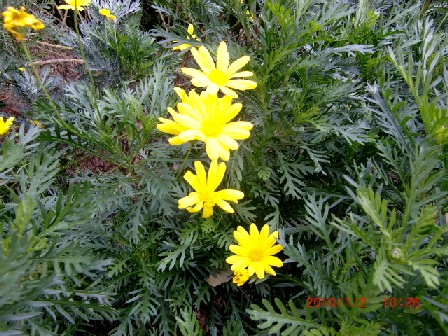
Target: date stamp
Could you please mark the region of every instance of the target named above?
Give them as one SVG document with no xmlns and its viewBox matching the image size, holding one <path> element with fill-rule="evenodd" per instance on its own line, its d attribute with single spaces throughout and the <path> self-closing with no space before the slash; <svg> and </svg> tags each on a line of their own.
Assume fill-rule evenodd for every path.
<svg viewBox="0 0 448 336">
<path fill-rule="evenodd" d="M 347 298 L 325 297 L 322 298 L 318 297 L 308 297 L 306 300 L 306 308 L 310 309 L 323 308 L 339 308 L 343 307 L 350 308 L 367 308 L 368 301 L 365 297 L 351 299 Z M 419 308 L 421 305 L 419 298 L 413 297 L 409 297 L 403 298 L 399 297 L 385 297 L 383 300 L 383 308 L 403 308 L 407 309 L 414 308 Z"/>
<path fill-rule="evenodd" d="M 419 298 L 410 297 L 402 298 L 388 297 L 383 299 L 383 307 L 386 308 L 386 307 L 391 308 L 407 308 L 405 309 L 414 308 L 419 308 L 421 304 Z"/>
<path fill-rule="evenodd" d="M 333 297 L 327 298 L 323 298 L 315 297 L 317 298 L 308 297 L 306 300 L 306 308 L 321 308 L 321 307 L 325 308 L 329 307 L 330 308 L 340 308 L 344 306 L 348 308 L 352 308 L 356 307 L 363 308 L 367 308 L 367 299 L 363 297 L 351 299 L 347 298 L 337 298 Z"/>
</svg>

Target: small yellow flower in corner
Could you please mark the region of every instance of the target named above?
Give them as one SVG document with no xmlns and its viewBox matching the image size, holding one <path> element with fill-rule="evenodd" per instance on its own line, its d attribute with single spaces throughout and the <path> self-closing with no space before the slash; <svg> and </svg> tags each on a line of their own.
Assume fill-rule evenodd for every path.
<svg viewBox="0 0 448 336">
<path fill-rule="evenodd" d="M 231 270 L 235 272 L 245 272 L 247 267 L 247 273 L 249 277 L 255 273 L 259 279 L 263 279 L 265 276 L 265 272 L 273 276 L 277 275 L 271 266 L 279 267 L 283 266 L 283 262 L 279 258 L 274 256 L 277 253 L 284 249 L 280 244 L 275 245 L 278 235 L 278 231 L 275 231 L 271 234 L 269 234 L 269 227 L 265 224 L 259 233 L 255 224 L 250 224 L 250 235 L 245 229 L 240 226 L 234 232 L 234 236 L 239 245 L 230 245 L 229 250 L 236 254 L 227 258 L 226 262 L 232 265 Z"/>
<path fill-rule="evenodd" d="M 201 69 L 199 70 L 192 68 L 181 68 L 181 71 L 185 74 L 193 77 L 191 81 L 194 86 L 199 87 L 207 87 L 207 93 L 215 94 L 220 90 L 226 95 L 233 98 L 239 97 L 233 89 L 240 90 L 256 89 L 257 83 L 253 81 L 233 78 L 238 77 L 249 77 L 254 74 L 249 71 L 236 72 L 250 62 L 250 56 L 244 56 L 229 65 L 229 54 L 227 50 L 227 43 L 221 42 L 217 50 L 217 57 L 216 66 L 208 50 L 203 46 L 197 48 L 192 48 L 191 51 L 195 60 Z"/>
<path fill-rule="evenodd" d="M 4 117 L 0 117 L 0 135 L 4 135 L 5 134 L 9 131 L 11 125 L 14 120 L 14 117 L 11 117 L 4 121 Z"/>
<path fill-rule="evenodd" d="M 25 68 L 21 67 L 17 69 L 20 71 L 23 72 L 25 71 Z"/>
<path fill-rule="evenodd" d="M 234 213 L 233 209 L 227 201 L 238 203 L 238 201 L 244 197 L 244 193 L 240 191 L 232 189 L 224 189 L 219 191 L 215 191 L 222 181 L 226 168 L 225 164 L 223 163 L 218 164 L 216 160 L 211 162 L 208 174 L 200 161 L 195 161 L 194 164 L 196 172 L 196 176 L 190 171 L 185 172 L 184 179 L 196 190 L 178 201 L 178 207 L 181 209 L 186 209 L 191 213 L 200 212 L 203 208 L 203 218 L 207 218 L 213 215 L 213 208 L 216 204 L 225 211 L 229 213 Z"/>
<path fill-rule="evenodd" d="M 238 285 L 236 286 L 242 286 L 244 283 L 248 281 L 250 277 L 248 274 L 247 270 L 243 269 L 242 270 L 238 270 L 234 272 L 233 284 L 234 283 Z"/>
<path fill-rule="evenodd" d="M 39 126 L 39 128 L 45 128 L 39 121 L 35 120 L 29 120 L 31 123 L 37 126 Z"/>
<path fill-rule="evenodd" d="M 191 24 L 189 24 L 187 31 L 188 34 L 186 38 L 189 40 L 191 35 L 191 38 L 197 40 L 195 41 L 200 41 L 194 33 L 194 26 Z M 174 47 L 173 46 L 173 50 L 178 50 L 182 51 L 192 46 L 189 44 L 181 44 L 181 45 Z M 178 41 L 174 41 L 172 42 L 176 42 Z"/>
<path fill-rule="evenodd" d="M 14 38 L 19 41 L 24 41 L 25 37 L 26 29 L 28 27 L 32 29 L 37 31 L 42 29 L 45 27 L 42 22 L 37 19 L 34 15 L 25 12 L 25 7 L 21 6 L 20 11 L 12 7 L 8 7 L 6 11 L 2 12 L 3 20 L 3 25 L 6 30 L 13 35 Z"/>
<path fill-rule="evenodd" d="M 65 0 L 66 4 L 67 5 L 61 5 L 57 7 L 58 9 L 69 10 L 69 9 L 74 10 L 83 11 L 85 6 L 86 7 L 89 6 L 91 4 L 91 0 Z"/>
<path fill-rule="evenodd" d="M 216 160 L 219 158 L 224 161 L 228 161 L 230 156 L 230 150 L 236 150 L 239 146 L 236 140 L 242 140 L 248 138 L 253 125 L 249 122 L 239 121 L 231 122 L 237 115 L 240 111 L 242 107 L 241 103 L 232 104 L 232 98 L 225 96 L 222 99 L 203 91 L 200 96 L 193 90 L 187 95 L 184 90 L 177 88 L 175 90 L 183 101 L 177 105 L 178 112 L 168 107 L 168 111 L 174 120 L 159 118 L 162 123 L 157 125 L 157 129 L 163 132 L 176 135 L 168 140 L 171 145 L 180 145 L 189 141 L 198 140 L 203 141 L 206 145 L 206 150 L 207 154 L 211 160 Z"/>
<path fill-rule="evenodd" d="M 113 21 L 117 18 L 109 12 L 111 11 L 107 9 L 101 9 L 100 8 L 99 13 L 107 18 L 112 21 Z"/>
</svg>

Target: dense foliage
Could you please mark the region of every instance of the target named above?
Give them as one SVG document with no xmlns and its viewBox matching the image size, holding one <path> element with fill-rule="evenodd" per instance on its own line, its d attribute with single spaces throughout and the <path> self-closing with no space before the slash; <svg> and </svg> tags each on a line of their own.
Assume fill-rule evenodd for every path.
<svg viewBox="0 0 448 336">
<path fill-rule="evenodd" d="M 55 1 L 3 0 L 1 10 L 23 6 L 46 26 L 30 33 L 20 42 L 4 28 L 0 29 L 0 118 L 15 116 L 12 126 L 0 138 L 0 335 L 426 335 L 448 335 L 448 178 L 448 132 L 447 7 L 444 1 L 356 0 L 158 0 L 93 0 L 83 11 L 61 10 Z M 203 142 L 197 141 L 173 147 L 157 126 L 180 101 L 173 88 L 193 89 L 190 79 L 180 69 L 198 67 L 189 49 L 173 50 L 177 45 L 205 46 L 215 59 L 219 43 L 226 41 L 231 61 L 250 55 L 243 70 L 252 72 L 257 88 L 239 92 L 234 101 L 244 106 L 236 119 L 254 124 L 249 138 L 238 141 L 239 149 L 231 152 L 222 188 L 241 190 L 245 195 L 230 214 L 217 208 L 210 218 L 178 208 L 178 201 L 193 190 L 183 177 L 186 171 L 195 171 L 194 161 L 210 164 Z M 283 251 L 276 255 L 285 265 L 275 268 L 276 275 L 249 281 L 240 287 L 232 283 L 229 246 L 235 244 L 234 232 L 239 225 L 248 229 L 251 222 L 278 232 Z M 101 15 L 99 9 L 108 9 L 114 18 Z M 194 37 L 187 31 L 189 23 L 194 26 Z"/>
</svg>

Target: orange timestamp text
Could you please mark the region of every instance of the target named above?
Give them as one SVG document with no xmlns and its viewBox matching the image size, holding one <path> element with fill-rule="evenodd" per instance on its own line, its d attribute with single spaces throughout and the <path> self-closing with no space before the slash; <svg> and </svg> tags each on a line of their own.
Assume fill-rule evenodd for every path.
<svg viewBox="0 0 448 336">
<path fill-rule="evenodd" d="M 399 307 L 406 308 L 416 308 L 420 307 L 421 303 L 418 297 L 409 297 L 403 298 L 399 297 L 399 298 L 392 297 L 388 297 L 383 299 L 383 307 L 395 308 Z"/>
<path fill-rule="evenodd" d="M 337 308 L 344 306 L 348 308 L 352 308 L 356 307 L 363 308 L 367 308 L 367 299 L 363 297 L 359 298 L 360 299 L 355 298 L 351 300 L 352 299 L 346 298 L 337 298 L 333 297 L 327 298 L 323 298 L 315 297 L 317 298 L 308 297 L 306 300 L 306 308 L 318 308 L 322 307 Z"/>
</svg>

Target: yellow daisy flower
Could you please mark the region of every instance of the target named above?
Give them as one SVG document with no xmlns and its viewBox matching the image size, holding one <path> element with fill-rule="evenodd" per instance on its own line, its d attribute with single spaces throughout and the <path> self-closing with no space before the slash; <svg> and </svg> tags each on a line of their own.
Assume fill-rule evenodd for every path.
<svg viewBox="0 0 448 336">
<path fill-rule="evenodd" d="M 61 5 L 56 8 L 60 9 L 69 10 L 69 9 L 74 10 L 83 11 L 85 6 L 86 7 L 89 6 L 91 4 L 91 0 L 65 0 L 66 4 L 67 5 Z"/>
<path fill-rule="evenodd" d="M 238 270 L 234 272 L 233 284 L 234 283 L 238 285 L 238 286 L 242 286 L 250 277 L 248 274 L 247 270 L 243 269 L 242 270 Z"/>
<path fill-rule="evenodd" d="M 205 142 L 207 154 L 211 160 L 216 160 L 220 158 L 224 161 L 228 161 L 230 156 L 230 150 L 235 150 L 239 147 L 236 141 L 248 138 L 253 125 L 248 122 L 239 121 L 235 122 L 230 122 L 240 111 L 242 107 L 241 103 L 232 104 L 232 98 L 225 96 L 222 98 L 203 92 L 199 95 L 193 90 L 187 95 L 184 90 L 177 88 L 175 90 L 183 101 L 177 105 L 178 112 L 168 107 L 168 111 L 175 121 L 163 118 L 158 119 L 163 123 L 157 125 L 158 130 L 170 134 L 177 135 L 168 140 L 171 145 L 180 145 L 189 141 L 198 140 Z"/>
<path fill-rule="evenodd" d="M 2 135 L 6 134 L 9 130 L 12 123 L 14 119 L 14 117 L 11 117 L 4 121 L 4 117 L 1 117 L 0 120 L 0 135 Z"/>
<path fill-rule="evenodd" d="M 8 7 L 6 11 L 2 12 L 3 20 L 3 25 L 6 30 L 11 33 L 16 40 L 21 41 L 25 40 L 24 33 L 26 33 L 25 27 L 28 27 L 34 30 L 40 30 L 45 27 L 42 22 L 37 19 L 34 15 L 25 12 L 25 7 L 21 6 L 20 11 L 12 7 Z"/>
<path fill-rule="evenodd" d="M 189 24 L 187 31 L 188 34 L 186 38 L 189 40 L 190 40 L 190 36 L 197 41 L 200 41 L 194 33 L 194 26 L 191 24 Z M 182 51 L 192 46 L 189 44 L 181 44 L 181 45 L 174 47 L 173 46 L 173 50 L 178 50 Z M 178 41 L 174 41 L 172 42 L 176 42 Z"/>
<path fill-rule="evenodd" d="M 202 71 L 192 68 L 181 68 L 181 71 L 185 74 L 193 77 L 191 83 L 197 87 L 207 87 L 207 93 L 215 94 L 220 90 L 226 95 L 233 98 L 239 97 L 232 89 L 243 90 L 255 89 L 258 83 L 248 80 L 232 79 L 236 77 L 249 77 L 254 74 L 249 71 L 236 72 L 249 62 L 250 56 L 244 56 L 235 61 L 229 67 L 229 54 L 227 50 L 227 43 L 221 42 L 218 48 L 216 66 L 208 50 L 202 46 L 197 49 L 192 47 L 191 51 L 194 58 Z"/>
<path fill-rule="evenodd" d="M 223 163 L 218 164 L 216 160 L 211 162 L 209 170 L 207 175 L 204 167 L 200 161 L 195 161 L 194 164 L 196 172 L 196 176 L 190 171 L 185 172 L 184 179 L 196 190 L 178 201 L 178 207 L 181 209 L 186 209 L 191 213 L 199 212 L 203 208 L 203 218 L 207 218 L 213 215 L 213 208 L 216 204 L 225 211 L 229 213 L 234 213 L 233 209 L 227 201 L 238 203 L 238 201 L 244 197 L 244 193 L 240 191 L 232 189 L 224 189 L 219 191 L 215 191 L 222 181 L 226 168 L 225 164 Z"/>
<path fill-rule="evenodd" d="M 111 11 L 107 9 L 101 9 L 100 8 L 99 13 L 107 18 L 112 21 L 113 21 L 117 18 L 109 12 Z"/>
<path fill-rule="evenodd" d="M 263 279 L 265 275 L 265 272 L 274 276 L 277 275 L 271 266 L 281 267 L 284 263 L 277 257 L 272 256 L 284 248 L 280 245 L 274 245 L 278 236 L 278 230 L 269 235 L 269 227 L 265 224 L 259 233 L 255 224 L 250 224 L 250 235 L 245 229 L 240 226 L 234 232 L 234 236 L 239 245 L 230 245 L 229 248 L 235 255 L 231 256 L 226 259 L 226 262 L 232 265 L 230 270 L 244 272 L 247 266 L 248 277 L 250 277 L 255 273 L 259 279 Z"/>
</svg>

